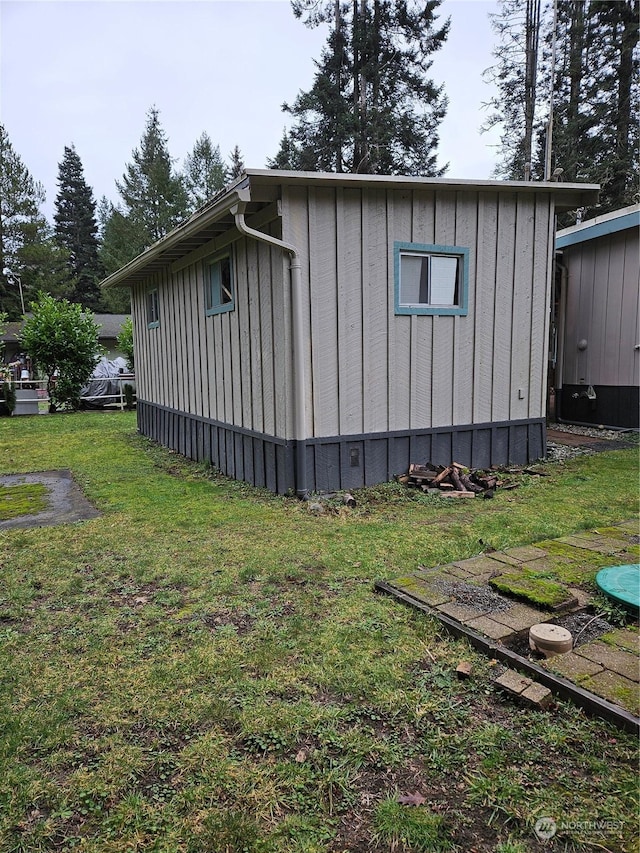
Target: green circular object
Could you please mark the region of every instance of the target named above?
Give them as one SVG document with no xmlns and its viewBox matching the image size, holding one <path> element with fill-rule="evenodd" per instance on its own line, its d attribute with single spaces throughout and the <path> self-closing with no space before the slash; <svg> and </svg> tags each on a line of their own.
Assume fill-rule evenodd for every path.
<svg viewBox="0 0 640 853">
<path fill-rule="evenodd" d="M 596 582 L 602 591 L 608 596 L 629 609 L 640 610 L 640 564 L 627 564 L 603 568 L 597 573 Z"/>
</svg>

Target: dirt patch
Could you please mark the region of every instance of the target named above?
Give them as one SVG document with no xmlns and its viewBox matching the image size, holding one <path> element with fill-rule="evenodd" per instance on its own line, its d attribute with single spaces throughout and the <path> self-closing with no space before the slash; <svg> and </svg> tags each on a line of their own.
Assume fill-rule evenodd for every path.
<svg viewBox="0 0 640 853">
<path fill-rule="evenodd" d="M 62 469 L 60 470 L 0 476 L 0 482 L 6 486 L 28 483 L 38 483 L 44 485 L 47 490 L 47 508 L 37 513 L 22 515 L 0 522 L 0 530 L 11 528 L 45 527 L 91 519 L 102 515 L 85 497 L 80 487 L 75 481 L 70 470 Z"/>
</svg>

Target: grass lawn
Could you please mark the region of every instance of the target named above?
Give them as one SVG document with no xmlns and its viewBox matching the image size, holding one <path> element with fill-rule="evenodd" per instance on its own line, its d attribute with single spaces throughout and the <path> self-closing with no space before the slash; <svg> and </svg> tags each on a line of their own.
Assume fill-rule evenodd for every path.
<svg viewBox="0 0 640 853">
<path fill-rule="evenodd" d="M 89 853 L 312 853 L 316 851 L 462 851 L 632 851 L 637 849 L 637 752 L 635 739 L 563 702 L 548 713 L 523 710 L 492 689 L 492 665 L 462 642 L 440 635 L 437 622 L 373 592 L 373 581 L 417 569 L 633 518 L 638 512 L 637 450 L 621 450 L 548 465 L 548 478 L 523 477 L 519 489 L 497 493 L 492 501 L 445 501 L 392 484 L 356 493 L 356 509 L 336 505 L 316 516 L 302 503 L 234 483 L 138 437 L 133 413 L 100 413 L 0 419 L 0 471 L 7 474 L 68 467 L 103 516 L 69 526 L 0 530 L 0 853 L 80 850 Z M 553 817 L 559 826 L 553 841 L 542 847 L 533 829 L 541 817 Z M 461 659 L 472 661 L 473 677 L 460 682 L 453 671 Z"/>
</svg>

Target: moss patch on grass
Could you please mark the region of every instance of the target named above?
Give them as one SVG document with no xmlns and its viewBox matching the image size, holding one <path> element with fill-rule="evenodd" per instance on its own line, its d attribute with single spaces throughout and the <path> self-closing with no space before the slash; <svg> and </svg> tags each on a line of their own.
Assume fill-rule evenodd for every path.
<svg viewBox="0 0 640 853">
<path fill-rule="evenodd" d="M 25 483 L 23 484 L 8 485 L 0 484 L 0 521 L 8 520 L 22 516 L 34 514 L 44 511 L 49 505 L 48 497 L 49 493 L 48 489 L 41 483 Z"/>
</svg>

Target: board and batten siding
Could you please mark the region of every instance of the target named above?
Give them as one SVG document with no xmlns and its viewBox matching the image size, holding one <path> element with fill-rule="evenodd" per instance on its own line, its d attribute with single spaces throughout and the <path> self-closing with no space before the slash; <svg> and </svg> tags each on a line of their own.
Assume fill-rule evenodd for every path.
<svg viewBox="0 0 640 853">
<path fill-rule="evenodd" d="M 568 284 L 566 297 L 563 365 L 562 376 L 564 383 L 574 385 L 634 386 L 640 384 L 640 357 L 635 347 L 640 341 L 639 316 L 640 285 L 639 240 L 637 229 L 633 228 L 600 237 L 563 249 L 563 262 L 568 270 Z"/>
<path fill-rule="evenodd" d="M 201 260 L 185 265 L 173 272 L 169 269 L 155 275 L 132 291 L 132 310 L 135 320 L 135 357 L 138 398 L 145 403 L 190 416 L 201 421 L 228 425 L 242 432 L 265 434 L 286 439 L 292 434 L 292 417 L 289 409 L 291 377 L 290 357 L 291 335 L 288 321 L 290 310 L 287 263 L 281 251 L 243 237 L 231 244 L 235 291 L 235 306 L 233 310 L 207 316 L 205 305 L 204 268 Z M 157 327 L 148 327 L 146 315 L 146 302 L 148 291 L 158 289 L 160 315 Z"/>
<path fill-rule="evenodd" d="M 357 435 L 534 419 L 545 417 L 550 272 L 553 240 L 553 204 L 548 194 L 436 189 L 406 189 L 296 186 L 283 188 L 283 239 L 298 247 L 303 273 L 308 438 Z M 394 242 L 459 246 L 469 248 L 468 312 L 466 316 L 396 315 L 394 311 Z"/>
</svg>

